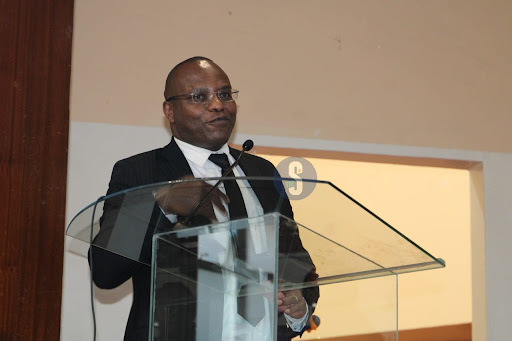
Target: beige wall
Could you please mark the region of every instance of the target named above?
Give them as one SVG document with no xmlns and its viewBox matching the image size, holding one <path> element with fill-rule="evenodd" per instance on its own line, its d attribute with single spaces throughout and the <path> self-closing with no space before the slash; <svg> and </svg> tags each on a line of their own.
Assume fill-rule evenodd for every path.
<svg viewBox="0 0 512 341">
<path fill-rule="evenodd" d="M 509 94 L 512 84 L 512 45 L 509 40 L 512 35 L 512 2 L 476 0 L 426 1 L 317 1 L 303 0 L 244 2 L 223 0 L 198 2 L 155 0 L 150 3 L 132 0 L 77 0 L 76 6 L 73 59 L 73 83 L 72 120 L 134 125 L 162 126 L 161 106 L 164 76 L 175 63 L 194 55 L 206 55 L 217 61 L 231 76 L 233 85 L 241 90 L 238 133 L 281 136 L 502 152 L 512 152 L 512 139 L 507 129 L 512 125 L 512 98 Z"/>
</svg>

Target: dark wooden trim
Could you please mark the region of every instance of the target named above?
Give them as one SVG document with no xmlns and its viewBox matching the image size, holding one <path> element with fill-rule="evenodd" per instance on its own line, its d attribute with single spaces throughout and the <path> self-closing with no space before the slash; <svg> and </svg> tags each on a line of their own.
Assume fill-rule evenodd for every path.
<svg viewBox="0 0 512 341">
<path fill-rule="evenodd" d="M 65 218 L 68 132 L 69 128 L 69 103 L 73 6 L 73 0 L 0 0 L 0 101 L 1 105 L 0 126 L 0 340 L 60 340 L 60 317 Z"/>
<path fill-rule="evenodd" d="M 325 159 L 381 163 L 408 165 L 418 166 L 463 169 L 471 169 L 477 165 L 481 164 L 481 162 L 468 160 L 455 160 L 435 158 L 385 155 L 358 153 L 353 152 L 331 151 L 307 149 L 286 148 L 278 147 L 255 146 L 251 153 L 260 154 L 277 155 L 303 157 L 305 158 L 309 157 Z M 236 148 L 241 149 L 240 145 L 232 145 Z"/>
<path fill-rule="evenodd" d="M 443 326 L 399 331 L 399 340 L 402 341 L 472 341 L 472 332 L 471 323 L 463 324 Z M 396 341 L 396 332 L 384 332 L 382 333 L 368 334 L 329 338 L 322 338 L 322 341 Z"/>
</svg>

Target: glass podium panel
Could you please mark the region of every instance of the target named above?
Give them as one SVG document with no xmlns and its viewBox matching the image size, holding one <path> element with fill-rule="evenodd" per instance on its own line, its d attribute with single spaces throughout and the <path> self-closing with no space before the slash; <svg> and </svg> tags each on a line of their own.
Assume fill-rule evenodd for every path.
<svg viewBox="0 0 512 341">
<path fill-rule="evenodd" d="M 254 339 L 255 332 L 258 340 L 275 340 L 277 336 L 277 292 L 299 289 L 306 295 L 307 290 L 316 290 L 318 284 L 315 269 L 329 269 L 326 263 L 313 264 L 310 255 L 314 259 L 318 252 L 297 252 L 300 240 L 307 239 L 319 249 L 330 250 L 329 255 L 333 260 L 342 259 L 358 263 L 358 268 L 376 269 L 376 265 L 355 255 L 348 255 L 346 250 L 328 239 L 278 214 L 274 213 L 258 217 L 158 234 L 153 237 L 152 289 L 154 294 L 151 302 L 154 313 L 150 323 L 153 327 L 152 340 L 241 340 Z M 343 335 L 354 335 L 363 331 L 375 333 L 382 330 L 388 333 L 396 327 L 396 288 L 395 276 L 374 278 L 374 282 L 361 285 L 362 281 L 350 281 L 348 277 L 328 291 L 320 290 L 322 299 L 341 301 L 333 311 L 319 309 L 319 313 L 328 323 L 340 319 L 336 324 L 346 325 L 342 328 Z M 244 299 L 250 302 L 264 301 L 265 318 L 254 327 L 245 322 L 236 309 L 236 303 Z M 235 238 L 243 232 L 250 246 L 243 252 L 237 254 Z M 197 316 L 193 322 L 179 320 L 183 315 L 176 312 Z M 330 267 L 333 276 L 344 268 Z M 253 307 L 249 304 L 246 308 L 258 311 L 258 306 Z M 302 238 L 294 240 L 293 234 Z M 286 236 L 285 246 L 278 244 L 284 241 Z M 386 270 L 380 269 L 383 275 Z"/>
<path fill-rule="evenodd" d="M 165 340 L 172 325 L 176 334 L 176 327 L 192 328 L 197 335 L 219 331 L 216 335 L 224 333 L 230 321 L 216 325 L 211 318 L 234 315 L 233 303 L 242 297 L 264 296 L 267 322 L 273 338 L 279 318 L 276 312 L 276 296 L 279 291 L 299 290 L 306 292 L 324 285 L 385 276 L 444 267 L 444 261 L 434 257 L 330 182 L 281 178 L 246 177 L 242 178 L 222 178 L 223 183 L 236 180 L 243 193 L 246 207 L 251 218 L 231 221 L 223 211 L 212 207 L 224 205 L 224 199 L 217 191 L 222 191 L 223 184 L 209 194 L 206 189 L 197 197 L 197 189 L 206 183 L 214 186 L 220 178 L 183 180 L 154 184 L 130 189 L 101 198 L 85 208 L 73 218 L 67 229 L 67 235 L 91 244 L 90 259 L 95 280 L 116 281 L 137 263 L 151 268 L 152 275 L 147 278 L 154 286 L 151 296 L 155 315 L 151 330 L 153 340 Z M 300 187 L 308 194 L 296 197 L 292 190 Z M 331 300 L 323 295 L 318 304 L 319 310 L 323 300 Z M 241 333 L 239 329 L 229 327 L 233 333 Z M 245 243 L 239 241 L 239 234 L 244 235 Z M 254 193 L 251 199 L 247 193 Z"/>
<path fill-rule="evenodd" d="M 153 237 L 153 250 L 152 283 L 153 293 L 151 304 L 154 314 L 150 320 L 150 324 L 153 328 L 150 340 L 249 340 L 255 337 L 259 340 L 274 340 L 276 336 L 277 316 L 277 294 L 276 285 L 281 279 L 278 274 L 278 227 L 279 217 L 276 213 L 264 216 L 158 234 Z"/>
</svg>

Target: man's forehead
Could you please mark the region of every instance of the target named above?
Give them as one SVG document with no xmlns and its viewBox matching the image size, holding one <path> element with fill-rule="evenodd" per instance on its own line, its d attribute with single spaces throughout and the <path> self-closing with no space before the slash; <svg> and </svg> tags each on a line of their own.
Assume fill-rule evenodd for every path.
<svg viewBox="0 0 512 341">
<path fill-rule="evenodd" d="M 207 85 L 207 83 L 224 83 L 229 85 L 229 79 L 223 70 L 215 64 L 206 60 L 202 60 L 193 62 L 182 65 L 177 71 L 175 79 L 175 85 L 182 86 L 200 86 Z"/>
</svg>

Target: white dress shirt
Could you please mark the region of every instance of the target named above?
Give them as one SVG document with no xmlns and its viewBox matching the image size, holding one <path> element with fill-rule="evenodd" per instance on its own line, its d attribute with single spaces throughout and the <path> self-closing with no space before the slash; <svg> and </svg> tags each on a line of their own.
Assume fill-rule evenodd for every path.
<svg viewBox="0 0 512 341">
<path fill-rule="evenodd" d="M 269 339 L 270 323 L 268 303 L 265 299 L 265 316 L 255 328 L 236 313 L 236 295 L 225 295 L 224 306 L 224 317 L 235 316 L 234 319 L 225 318 L 223 328 L 223 340 L 233 340 L 260 341 Z M 176 143 L 183 153 L 193 173 L 195 178 L 209 178 L 222 176 L 220 167 L 208 159 L 212 153 L 219 154 L 225 153 L 231 165 L 236 161 L 230 153 L 227 143 L 215 152 L 195 146 L 174 138 Z M 264 211 L 256 195 L 247 180 L 237 180 L 246 208 L 248 218 L 262 216 Z M 232 261 L 233 257 L 230 235 L 216 233 L 215 237 L 220 245 L 225 245 L 226 253 L 220 259 L 216 260 L 228 268 L 233 266 Z M 251 233 L 255 253 L 261 253 L 266 251 L 266 233 L 261 229 L 251 226 Z M 307 322 L 308 313 L 301 319 L 295 319 L 285 314 L 289 327 L 296 331 L 300 331 Z M 225 282 L 226 293 L 231 290 L 238 291 L 236 278 L 232 277 Z M 223 215 L 214 205 L 214 210 L 216 217 L 219 222 L 229 221 L 229 216 Z M 232 171 L 237 178 L 246 176 L 240 166 L 236 166 Z M 176 221 L 175 216 L 168 215 L 169 220 Z M 218 187 L 225 194 L 224 185 Z M 227 203 L 224 203 L 225 209 L 229 212 Z M 216 181 L 209 181 L 210 185 L 214 185 Z M 201 242 L 198 249 L 201 250 Z"/>
</svg>

